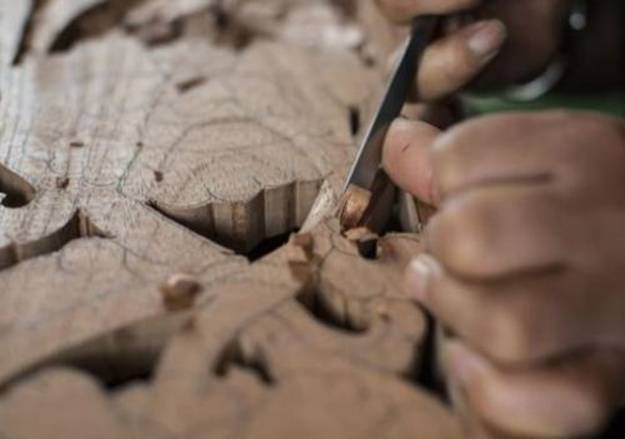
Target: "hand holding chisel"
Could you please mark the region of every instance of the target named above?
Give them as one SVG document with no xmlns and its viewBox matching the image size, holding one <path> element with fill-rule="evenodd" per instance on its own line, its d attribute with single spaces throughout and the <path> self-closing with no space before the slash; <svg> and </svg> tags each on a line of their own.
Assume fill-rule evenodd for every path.
<svg viewBox="0 0 625 439">
<path fill-rule="evenodd" d="M 562 438 L 596 436 L 625 397 L 625 237 L 625 121 L 595 111 L 599 108 L 625 117 L 625 111 L 594 100 L 593 111 L 516 112 L 473 118 L 444 131 L 421 121 L 398 119 L 387 130 L 382 153 L 384 169 L 398 186 L 440 209 L 422 234 L 427 251 L 412 263 L 407 276 L 407 291 L 457 337 L 441 351 L 450 386 L 468 417 L 469 437 Z M 552 90 L 570 91 L 577 84 L 591 90 L 625 86 L 622 29 L 623 3 L 618 1 L 589 2 L 566 0 L 495 0 L 488 2 L 465 0 L 378 0 L 393 17 L 409 21 L 414 15 L 449 14 L 472 8 L 466 22 L 443 23 L 442 34 L 423 52 L 415 80 L 422 100 L 440 99 L 466 85 L 473 90 L 489 86 L 510 102 L 529 101 L 534 108 L 542 104 L 533 101 Z M 561 94 L 559 107 L 572 102 Z M 353 173 L 351 189 L 360 187 Z"/>
</svg>

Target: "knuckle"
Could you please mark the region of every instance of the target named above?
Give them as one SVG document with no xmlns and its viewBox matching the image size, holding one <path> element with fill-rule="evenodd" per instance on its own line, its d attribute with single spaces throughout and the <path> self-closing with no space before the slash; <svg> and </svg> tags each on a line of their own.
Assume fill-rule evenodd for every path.
<svg viewBox="0 0 625 439">
<path fill-rule="evenodd" d="M 617 144 L 622 148 L 622 151 L 625 151 L 625 123 L 622 119 L 610 118 Z"/>
<path fill-rule="evenodd" d="M 502 364 L 519 364 L 526 363 L 532 359 L 534 351 L 534 344 L 535 338 L 533 333 L 532 318 L 508 306 L 498 306 L 489 311 L 484 329 L 480 335 L 480 341 L 486 354 L 496 362 Z"/>
<path fill-rule="evenodd" d="M 460 124 L 448 130 L 437 138 L 433 144 L 431 150 L 432 163 L 439 188 L 443 194 L 447 194 L 460 187 L 466 176 L 468 170 L 467 163 L 475 163 L 475 155 L 478 150 L 481 155 L 491 148 L 497 148 L 499 143 L 491 141 L 500 130 L 502 116 L 478 116 L 469 121 Z"/>
<path fill-rule="evenodd" d="M 559 108 L 560 109 L 546 110 L 541 113 L 537 113 L 536 116 L 544 120 L 547 125 L 556 124 L 566 122 L 575 121 L 579 117 L 581 113 L 576 112 L 565 109 Z"/>
<path fill-rule="evenodd" d="M 608 151 L 613 151 L 614 145 L 618 145 L 622 148 L 625 144 L 625 124 L 622 120 L 612 117 L 593 114 L 577 114 L 573 126 L 579 127 L 576 133 L 585 133 L 583 137 L 584 141 L 578 143 L 580 147 L 588 147 L 588 142 L 593 142 L 593 144 Z"/>
<path fill-rule="evenodd" d="M 565 141 L 558 142 L 564 150 L 568 152 L 574 150 L 587 151 L 591 141 L 593 149 L 600 148 L 611 147 L 614 141 L 619 143 L 617 139 L 625 140 L 625 124 L 622 120 L 612 117 L 585 112 L 578 112 L 567 110 L 551 110 L 538 115 L 544 123 L 546 129 L 552 129 L 550 130 Z M 562 127 L 567 127 L 563 131 Z"/>
<path fill-rule="evenodd" d="M 462 199 L 452 203 L 441 211 L 434 219 L 426 237 L 430 249 L 441 262 L 453 272 L 470 276 L 482 276 L 486 270 L 492 270 L 491 265 L 496 264 L 496 258 L 491 258 L 491 232 L 493 220 L 488 207 L 475 200 L 473 196 L 467 194 Z"/>
<path fill-rule="evenodd" d="M 439 188 L 444 193 L 454 186 L 454 182 L 459 181 L 463 173 L 464 151 L 461 140 L 466 138 L 461 129 L 455 128 L 440 136 L 438 140 L 433 145 L 431 153 L 432 161 Z"/>
</svg>

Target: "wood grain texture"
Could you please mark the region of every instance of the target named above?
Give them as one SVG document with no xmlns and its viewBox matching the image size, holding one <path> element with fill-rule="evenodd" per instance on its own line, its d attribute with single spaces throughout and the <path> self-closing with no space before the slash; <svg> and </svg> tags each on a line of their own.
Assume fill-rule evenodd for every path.
<svg viewBox="0 0 625 439">
<path fill-rule="evenodd" d="M 421 313 L 400 291 L 401 269 L 420 246 L 413 236 L 402 235 L 388 236 L 380 242 L 380 258 L 374 261 L 362 260 L 353 244 L 336 234 L 338 224 L 333 221 L 312 231 L 313 240 L 311 250 L 302 254 L 294 242 L 251 267 L 219 288 L 227 293 L 212 292 L 214 298 L 183 319 L 179 332 L 170 339 L 150 381 L 115 390 L 110 397 L 115 409 L 104 415 L 108 423 L 118 409 L 124 413 L 114 428 L 138 428 L 141 434 L 154 434 L 158 437 L 231 437 L 238 434 L 247 437 L 386 437 L 410 437 L 416 432 L 423 438 L 460 437 L 457 423 L 439 403 L 417 390 L 402 378 L 412 376 L 418 369 L 420 354 L 415 350 L 424 336 L 425 322 Z M 0 406 L 0 414 L 19 420 L 21 406 L 15 401 L 50 373 L 42 372 L 33 379 L 13 388 Z M 98 362 L 110 361 L 120 352 L 100 350 Z M 85 398 L 102 398 L 85 382 Z M 62 417 L 63 407 L 43 412 L 52 418 Z M 29 426 L 13 423 L 7 434 Z M 76 364 L 75 359 L 68 355 L 65 364 Z M 354 274 L 345 280 L 345 270 Z M 101 340 L 91 345 L 103 347 Z M 46 396 L 54 390 L 45 389 Z"/>
<path fill-rule="evenodd" d="M 341 235 L 338 221 L 328 216 L 338 200 L 344 176 L 354 153 L 353 113 L 368 104 L 378 76 L 346 42 L 356 23 L 346 24 L 346 9 L 323 1 L 223 2 L 217 11 L 213 2 L 101 1 L 46 0 L 24 15 L 29 28 L 18 44 L 2 42 L 23 54 L 18 65 L 0 69 L 0 438 L 118 437 L 122 438 L 227 437 L 459 437 L 458 424 L 444 406 L 417 387 L 426 333 L 424 313 L 401 292 L 403 266 L 422 249 L 417 236 L 389 235 L 378 241 L 374 260 L 361 256 L 357 245 Z M 312 41 L 287 28 L 307 14 L 318 17 L 317 26 L 340 29 L 348 35 Z M 209 28 L 198 31 L 197 24 L 223 13 L 249 30 L 244 46 L 220 39 L 233 29 Z M 243 255 L 267 239 L 292 232 L 306 223 L 304 230 L 279 249 L 252 263 Z M 144 37 L 154 31 L 155 15 L 182 30 L 155 45 Z M 266 23 L 280 24 L 277 32 L 259 32 Z"/>
<path fill-rule="evenodd" d="M 95 269 L 99 276 L 119 278 L 118 286 L 127 271 L 128 289 L 138 288 L 133 280 L 153 285 L 170 271 L 201 272 L 208 268 L 217 278 L 242 269 L 244 261 L 164 217 L 150 205 L 192 229 L 238 249 L 252 248 L 264 238 L 290 231 L 303 221 L 321 182 L 332 170 L 332 163 L 347 161 L 349 138 L 344 106 L 323 77 L 311 78 L 299 51 L 272 44 L 253 47 L 240 57 L 212 47 L 184 42 L 147 54 L 137 43 L 123 36 L 113 36 L 104 42 L 90 43 L 65 57 L 27 63 L 2 78 L 2 88 L 8 91 L 1 104 L 5 127 L 0 141 L 4 166 L 12 171 L 7 180 L 21 178 L 37 192 L 24 207 L 1 209 L 0 259 L 4 268 L 68 246 L 48 259 L 19 264 L 3 276 L 5 298 L 21 294 L 27 281 L 30 313 L 21 313 L 21 322 L 41 322 L 39 302 L 45 301 L 53 276 L 28 277 L 36 263 L 41 274 L 48 265 L 54 273 L 76 247 L 77 260 L 70 259 L 58 282 L 77 271 Z M 180 94 L 175 84 L 199 74 L 211 80 L 191 93 Z M 141 314 L 149 315 L 159 309 L 158 296 L 155 291 L 143 297 L 148 303 L 133 299 Z M 22 351 L 13 342 L 33 347 L 32 338 L 11 337 L 11 330 L 1 348 L 14 353 Z M 356 60 L 344 62 L 317 54 L 311 61 L 322 63 L 340 62 L 347 68 L 357 68 Z M 118 304 L 124 311 L 112 313 L 119 319 L 141 317 L 132 311 L 133 304 Z M 57 307 L 80 299 L 81 285 L 74 294 L 66 290 Z M 290 54 L 292 63 L 265 63 L 260 60 Z M 10 326 L 19 309 L 4 307 L 6 325 Z M 282 99 L 278 82 L 291 83 L 291 94 Z M 46 336 L 60 341 L 68 338 L 43 327 Z M 105 301 L 113 296 L 93 288 L 90 292 Z M 198 55 L 213 60 L 210 64 L 193 62 Z M 112 284 L 103 279 L 94 283 L 108 290 Z M 57 187 L 58 178 L 70 179 L 66 187 Z M 9 362 L 19 362 L 19 355 L 11 355 Z M 99 310 L 103 317 L 113 310 Z M 116 320 L 106 318 L 109 326 Z"/>
</svg>

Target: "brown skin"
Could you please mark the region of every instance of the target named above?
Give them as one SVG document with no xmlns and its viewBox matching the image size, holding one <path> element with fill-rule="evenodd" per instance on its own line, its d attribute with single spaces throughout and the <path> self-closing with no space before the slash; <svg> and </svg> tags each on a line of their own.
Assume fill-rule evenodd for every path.
<svg viewBox="0 0 625 439">
<path fill-rule="evenodd" d="M 425 123 L 400 120 L 394 124 L 387 138 L 384 160 L 385 169 L 398 185 L 441 209 L 425 231 L 428 255 L 415 260 L 407 277 L 411 293 L 462 340 L 449 348 L 452 379 L 461 383 L 480 418 L 504 431 L 536 437 L 564 437 L 591 432 L 602 426 L 625 392 L 625 191 L 625 123 L 620 120 L 589 113 L 558 112 L 530 114 L 509 114 L 476 118 L 442 133 Z"/>
<path fill-rule="evenodd" d="M 463 19 L 447 19 L 447 31 L 427 50 L 418 80 L 421 99 L 430 100 L 439 99 L 469 84 L 481 88 L 495 88 L 530 80 L 542 72 L 557 55 L 564 50 L 567 26 L 566 22 L 571 5 L 571 0 L 374 0 L 388 17 L 399 25 L 405 25 L 415 16 L 430 14 L 457 14 L 470 11 L 470 19 L 465 15 Z M 565 49 L 570 63 L 568 77 L 563 85 L 567 88 L 584 89 L 589 86 L 610 88 L 624 84 L 625 51 L 620 46 L 620 21 L 622 5 L 615 1 L 592 0 L 594 21 L 590 23 L 589 30 L 579 37 L 575 46 Z M 472 36 L 482 43 L 471 44 Z M 476 46 L 484 49 L 475 51 Z"/>
<path fill-rule="evenodd" d="M 453 388 L 460 389 L 480 427 L 472 436 L 482 437 L 484 431 L 497 431 L 502 437 L 567 438 L 597 433 L 625 397 L 625 182 L 625 121 L 596 114 L 559 111 L 529 114 L 508 114 L 476 118 L 443 132 L 422 122 L 399 120 L 391 127 L 385 146 L 384 165 L 391 178 L 402 188 L 440 209 L 425 231 L 428 253 L 413 262 L 406 278 L 411 293 L 459 338 L 447 345 L 443 354 Z M 498 18 L 472 24 L 437 41 L 428 51 L 418 81 L 423 99 L 439 99 L 468 84 L 479 75 L 481 85 L 503 85 L 520 80 L 543 67 L 558 49 L 567 0 L 494 0 L 488 9 L 471 0 L 378 0 L 385 12 L 395 19 L 430 13 L 446 14 L 478 5 L 478 15 Z M 470 49 L 469 40 L 477 33 L 482 33 L 481 47 L 491 46 L 480 56 Z M 614 29 L 604 23 L 592 23 L 592 28 L 601 30 L 587 38 L 606 38 Z M 594 70 L 575 79 L 582 85 L 595 85 Z M 613 2 L 604 2 L 603 18 L 608 19 Z M 601 70 L 601 83 L 607 85 L 609 74 Z"/>
</svg>

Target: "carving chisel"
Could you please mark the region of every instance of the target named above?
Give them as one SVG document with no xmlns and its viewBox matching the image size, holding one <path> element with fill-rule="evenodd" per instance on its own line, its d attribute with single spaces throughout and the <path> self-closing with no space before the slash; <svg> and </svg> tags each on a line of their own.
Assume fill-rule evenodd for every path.
<svg viewBox="0 0 625 439">
<path fill-rule="evenodd" d="M 392 122 L 399 117 L 408 97 L 410 91 L 416 79 L 420 62 L 426 49 L 433 39 L 437 25 L 438 19 L 434 17 L 423 17 L 416 20 L 395 67 L 393 71 L 381 103 L 360 146 L 357 156 L 350 173 L 345 188 L 345 203 L 349 205 L 351 196 L 362 198 L 365 193 L 365 201 L 351 200 L 352 209 L 346 205 L 344 211 L 354 210 L 359 212 L 347 212 L 347 216 L 353 218 L 347 223 L 358 223 L 368 206 L 381 163 L 384 140 Z M 343 224 L 349 228 L 350 224 Z M 354 221 L 355 216 L 360 218 Z"/>
</svg>

